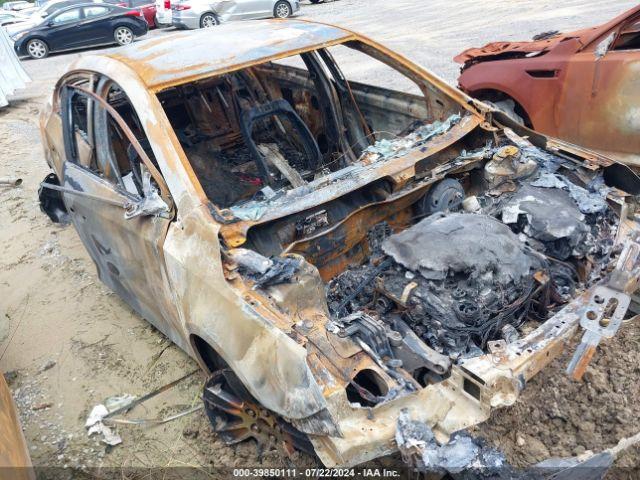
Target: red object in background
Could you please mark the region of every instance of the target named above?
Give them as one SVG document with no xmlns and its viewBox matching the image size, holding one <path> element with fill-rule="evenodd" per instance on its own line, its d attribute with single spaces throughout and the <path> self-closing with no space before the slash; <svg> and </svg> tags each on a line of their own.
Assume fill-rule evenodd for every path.
<svg viewBox="0 0 640 480">
<path fill-rule="evenodd" d="M 150 3 L 152 4 L 147 4 L 139 7 L 145 20 L 146 20 L 150 28 L 155 28 L 156 26 L 155 22 L 156 12 L 156 7 L 154 3 Z"/>
<path fill-rule="evenodd" d="M 116 3 L 116 5 L 135 10 L 138 14 L 138 15 L 143 17 L 149 26 L 149 28 L 155 28 L 156 7 L 152 0 L 126 0 Z M 130 15 L 134 15 L 134 13 L 130 13 Z"/>
<path fill-rule="evenodd" d="M 171 9 L 171 4 L 170 0 L 165 0 L 164 3 L 164 8 L 168 10 L 169 9 Z"/>
<path fill-rule="evenodd" d="M 613 159 L 640 168 L 640 140 L 636 120 L 640 105 L 636 66 L 640 63 L 640 5 L 602 25 L 568 33 L 549 32 L 535 36 L 532 42 L 494 42 L 479 48 L 467 49 L 453 59 L 463 65 L 458 82 L 460 88 L 471 96 L 496 103 L 513 117 L 517 115 L 530 127 L 545 134 L 603 153 Z"/>
</svg>

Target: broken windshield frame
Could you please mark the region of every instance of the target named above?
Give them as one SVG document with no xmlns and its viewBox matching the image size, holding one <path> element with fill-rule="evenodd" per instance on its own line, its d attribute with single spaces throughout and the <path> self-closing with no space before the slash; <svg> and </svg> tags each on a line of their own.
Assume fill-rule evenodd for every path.
<svg viewBox="0 0 640 480">
<path fill-rule="evenodd" d="M 379 178 L 379 174 L 361 175 L 360 170 L 375 171 L 381 160 L 404 156 L 460 123 L 460 105 L 412 68 L 375 47 L 360 41 L 348 41 L 338 46 L 366 56 L 380 66 L 391 69 L 418 87 L 422 96 L 395 90 L 352 81 L 343 75 L 329 48 L 322 48 L 254 65 L 183 85 L 174 86 L 157 94 L 198 181 L 210 202 L 213 215 L 218 221 L 258 220 L 266 209 L 279 208 L 277 199 L 291 196 L 291 201 L 348 177 L 368 178 L 369 183 Z M 306 68 L 290 66 L 291 61 L 301 59 Z M 285 141 L 278 144 L 277 135 Z"/>
</svg>

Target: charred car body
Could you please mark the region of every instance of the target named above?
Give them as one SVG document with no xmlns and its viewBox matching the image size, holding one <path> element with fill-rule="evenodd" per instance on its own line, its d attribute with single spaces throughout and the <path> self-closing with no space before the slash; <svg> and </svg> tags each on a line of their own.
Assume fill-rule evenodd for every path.
<svg viewBox="0 0 640 480">
<path fill-rule="evenodd" d="M 638 155 L 640 148 L 634 116 L 637 108 L 638 89 L 636 81 L 636 71 L 640 56 L 640 5 L 601 25 L 572 32 L 546 32 L 536 36 L 533 41 L 511 42 L 494 42 L 481 47 L 466 50 L 455 57 L 455 61 L 464 65 L 458 80 L 461 90 L 479 99 L 493 102 L 523 123 L 537 131 L 604 153 L 608 157 L 635 167 L 640 166 Z"/>
<path fill-rule="evenodd" d="M 205 406 L 215 428 L 228 443 L 248 438 L 316 452 L 325 465 L 353 465 L 402 448 L 407 457 L 415 453 L 395 437 L 399 415 L 425 424 L 442 443 L 453 433 L 487 419 L 491 408 L 512 404 L 527 381 L 556 356 L 586 318 L 615 328 L 626 312 L 628 294 L 635 290 L 640 259 L 633 200 L 639 181 L 627 168 L 600 156 L 529 131 L 373 41 L 338 27 L 299 21 L 264 21 L 154 39 L 113 55 L 82 57 L 59 81 L 41 123 L 48 163 L 54 170 L 40 189 L 43 208 L 54 220 L 71 219 L 95 263 L 101 280 L 213 374 L 204 389 Z M 355 82 L 339 58 L 344 54 L 367 59 L 350 63 L 388 69 L 392 87 Z M 588 358 L 586 354 L 574 368 L 578 377 Z M 196 42 L 201 49 L 175 48 Z"/>
</svg>

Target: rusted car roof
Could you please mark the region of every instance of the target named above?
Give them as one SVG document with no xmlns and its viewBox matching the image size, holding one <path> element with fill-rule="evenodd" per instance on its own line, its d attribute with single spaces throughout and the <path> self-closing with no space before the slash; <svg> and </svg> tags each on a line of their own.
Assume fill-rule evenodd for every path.
<svg viewBox="0 0 640 480">
<path fill-rule="evenodd" d="M 148 88 L 156 90 L 235 69 L 270 58 L 275 58 L 315 48 L 321 45 L 341 42 L 355 35 L 351 32 L 329 25 L 296 20 L 266 20 L 264 21 L 240 22 L 209 29 L 165 35 L 160 38 L 142 41 L 107 56 L 127 65 L 136 72 Z"/>
</svg>

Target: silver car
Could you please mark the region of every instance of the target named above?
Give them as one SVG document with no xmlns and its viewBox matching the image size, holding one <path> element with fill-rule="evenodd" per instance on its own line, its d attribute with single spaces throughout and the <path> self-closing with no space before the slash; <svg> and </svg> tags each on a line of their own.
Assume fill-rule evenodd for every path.
<svg viewBox="0 0 640 480">
<path fill-rule="evenodd" d="M 30 8 L 34 6 L 34 4 L 24 0 L 17 1 L 12 1 L 6 2 L 2 5 L 2 9 L 8 11 L 19 11 L 25 9 Z"/>
<path fill-rule="evenodd" d="M 28 19 L 28 16 L 22 14 L 18 11 L 8 10 L 0 10 L 0 26 L 6 26 L 24 22 Z"/>
<path fill-rule="evenodd" d="M 287 18 L 300 9 L 300 0 L 179 0 L 171 3 L 172 23 L 175 27 L 186 29 L 209 28 L 228 21 L 274 17 L 279 18 Z"/>
</svg>

